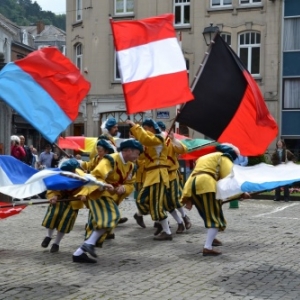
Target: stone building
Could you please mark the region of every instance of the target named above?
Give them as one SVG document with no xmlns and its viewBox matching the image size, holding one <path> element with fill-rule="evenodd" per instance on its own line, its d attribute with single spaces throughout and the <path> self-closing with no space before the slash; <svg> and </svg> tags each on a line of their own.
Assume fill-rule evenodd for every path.
<svg viewBox="0 0 300 300">
<path fill-rule="evenodd" d="M 191 84 L 207 48 L 202 34 L 205 28 L 212 24 L 219 27 L 224 38 L 242 59 L 256 80 L 263 93 L 268 107 L 274 117 L 278 120 L 280 113 L 280 96 L 279 92 L 281 25 L 282 1 L 258 0 L 127 0 L 100 1 L 80 0 L 67 0 L 67 56 L 75 62 L 86 78 L 92 85 L 90 92 L 81 106 L 80 115 L 74 125 L 69 129 L 70 134 L 83 134 L 87 136 L 98 136 L 101 122 L 109 116 L 117 117 L 121 129 L 126 135 L 126 127 L 124 123 L 127 117 L 116 60 L 111 30 L 108 16 L 111 15 L 114 20 L 139 19 L 166 13 L 175 13 L 174 25 L 177 32 L 182 38 L 182 47 L 188 70 Z M 171 124 L 176 112 L 175 106 L 163 109 L 148 111 L 132 116 L 133 120 L 140 121 L 147 116 L 157 119 L 162 116 L 167 125 Z M 189 128 L 187 132 L 183 125 L 180 131 L 192 137 L 201 136 Z"/>
</svg>

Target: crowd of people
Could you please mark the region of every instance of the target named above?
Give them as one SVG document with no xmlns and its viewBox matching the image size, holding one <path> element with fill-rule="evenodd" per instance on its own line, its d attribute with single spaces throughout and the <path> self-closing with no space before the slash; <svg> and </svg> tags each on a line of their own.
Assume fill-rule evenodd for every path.
<svg viewBox="0 0 300 300">
<path fill-rule="evenodd" d="M 46 228 L 46 234 L 40 246 L 48 248 L 56 229 L 56 237 L 50 249 L 51 253 L 58 252 L 62 238 L 73 229 L 79 209 L 86 207 L 90 210 L 85 228 L 85 238 L 83 242 L 73 254 L 73 262 L 82 263 L 95 263 L 97 255 L 95 248 L 101 246 L 106 239 L 115 238 L 114 230 L 118 225 L 126 222 L 128 218 L 122 217 L 119 207 L 123 200 L 135 190 L 136 197 L 136 212 L 133 217 L 139 227 L 145 228 L 144 215 L 150 215 L 155 228 L 153 240 L 158 241 L 169 241 L 173 239 L 168 219 L 171 215 L 177 223 L 176 234 L 181 234 L 193 226 L 187 212 L 194 207 L 196 208 L 207 229 L 207 234 L 203 249 L 203 256 L 217 256 L 222 253 L 214 248 L 224 244 L 216 238 L 219 231 L 225 230 L 227 223 L 222 208 L 222 200 L 216 199 L 216 182 L 230 174 L 234 164 L 247 167 L 248 158 L 240 154 L 238 148 L 230 144 L 222 144 L 217 146 L 215 152 L 200 157 L 196 162 L 193 170 L 186 182 L 183 182 L 179 169 L 178 156 L 187 152 L 186 146 L 176 138 L 172 131 L 166 132 L 166 125 L 162 122 L 156 122 L 152 119 L 145 119 L 141 125 L 130 120 L 126 121 L 130 128 L 130 139 L 124 141 L 117 147 L 115 138 L 118 133 L 118 124 L 114 118 L 108 118 L 102 126 L 102 133 L 98 138 L 94 148 L 91 152 L 89 161 L 82 161 L 80 154 L 61 163 L 58 153 L 52 152 L 51 145 L 47 144 L 43 152 L 38 156 L 35 147 L 26 147 L 24 136 L 11 136 L 11 155 L 36 169 L 51 168 L 59 168 L 65 171 L 69 171 L 81 176 L 88 172 L 100 184 L 93 186 L 85 186 L 72 190 L 52 191 L 48 190 L 46 196 L 49 201 L 49 206 L 41 225 Z M 276 145 L 276 150 L 271 158 L 274 165 L 296 159 L 294 155 L 286 148 L 284 142 L 280 140 Z M 288 188 L 284 187 L 284 200 L 288 201 Z M 279 201 L 280 189 L 276 189 L 275 200 Z M 240 194 L 240 198 L 250 198 L 249 193 Z"/>
</svg>

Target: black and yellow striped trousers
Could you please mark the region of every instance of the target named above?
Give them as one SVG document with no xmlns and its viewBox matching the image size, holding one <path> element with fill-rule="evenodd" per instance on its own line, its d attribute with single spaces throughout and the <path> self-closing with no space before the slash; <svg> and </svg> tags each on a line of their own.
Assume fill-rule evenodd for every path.
<svg viewBox="0 0 300 300">
<path fill-rule="evenodd" d="M 106 229 L 106 234 L 102 235 L 98 241 L 97 240 L 97 245 L 102 243 L 105 239 L 107 234 L 114 228 L 116 227 L 118 223 L 121 216 L 120 215 L 119 209 L 117 205 L 113 199 L 109 197 L 102 197 L 96 200 L 89 200 L 88 205 L 90 210 L 88 218 L 88 221 L 86 225 L 86 232 L 85 239 L 88 239 L 92 233 L 94 229 Z"/>
<path fill-rule="evenodd" d="M 170 181 L 169 186 L 167 197 L 165 198 L 164 205 L 164 209 L 169 212 L 172 212 L 174 209 L 182 207 L 184 205 L 181 203 L 182 189 L 182 185 L 178 176 L 174 179 L 175 180 Z"/>
<path fill-rule="evenodd" d="M 165 199 L 168 197 L 167 193 L 167 189 L 162 180 L 158 183 L 157 183 L 150 186 L 144 187 L 140 190 L 137 196 L 136 202 L 138 210 L 144 215 L 150 214 L 153 221 L 159 221 L 167 218 L 166 212 L 164 208 L 164 204 L 167 200 Z"/>
<path fill-rule="evenodd" d="M 73 228 L 78 214 L 78 210 L 73 210 L 72 207 L 69 202 L 58 202 L 55 204 L 50 204 L 48 207 L 46 214 L 42 223 L 42 227 L 43 226 L 50 229 L 57 229 L 57 231 L 64 233 L 69 233 Z"/>
<path fill-rule="evenodd" d="M 204 222 L 206 228 L 217 228 L 221 231 L 225 230 L 227 223 L 224 216 L 222 208 L 222 200 L 217 200 L 215 197 L 216 193 L 212 192 L 199 195 L 196 195 L 196 185 L 195 187 L 196 180 L 196 176 L 192 184 L 192 200 Z"/>
</svg>

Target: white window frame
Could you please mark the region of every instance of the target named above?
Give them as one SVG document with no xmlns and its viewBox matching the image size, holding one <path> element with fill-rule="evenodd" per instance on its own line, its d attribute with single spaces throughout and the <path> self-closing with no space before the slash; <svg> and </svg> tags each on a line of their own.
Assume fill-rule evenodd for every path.
<svg viewBox="0 0 300 300">
<path fill-rule="evenodd" d="M 220 4 L 213 4 L 213 0 L 210 0 L 210 4 L 211 8 L 215 8 L 226 7 L 231 7 L 232 5 L 232 1 L 234 0 L 231 0 L 231 3 L 229 4 L 224 4 L 224 1 L 226 0 L 219 0 L 220 2 Z"/>
<path fill-rule="evenodd" d="M 117 77 L 117 71 L 118 69 L 120 75 L 120 70 L 118 68 L 117 53 L 117 52 L 114 48 L 114 62 L 113 77 L 113 81 L 116 82 L 121 82 L 121 74 L 120 77 Z"/>
<path fill-rule="evenodd" d="M 190 10 L 190 18 L 191 16 L 191 5 L 190 0 L 177 0 L 173 0 L 173 5 L 174 17 L 175 15 L 176 7 L 180 7 L 180 17 L 181 21 L 180 23 L 174 23 L 175 26 L 190 26 L 190 22 L 191 20 L 189 19 L 188 23 L 185 23 L 184 20 L 184 8 L 185 6 L 189 6 Z M 178 1 L 182 1 L 183 2 L 180 2 Z M 175 20 L 173 21 L 175 22 Z"/>
<path fill-rule="evenodd" d="M 239 4 L 242 5 L 262 5 L 262 0 L 258 0 L 255 2 L 254 2 L 255 0 L 239 0 Z M 249 1 L 246 3 L 242 3 L 242 1 Z"/>
<path fill-rule="evenodd" d="M 82 21 L 82 0 L 76 0 L 76 22 Z"/>
<path fill-rule="evenodd" d="M 238 53 L 240 58 L 240 51 L 243 47 L 243 49 L 248 49 L 247 58 L 247 65 L 245 66 L 250 73 L 255 77 L 260 77 L 260 73 L 261 69 L 260 67 L 261 63 L 261 34 L 260 32 L 252 31 L 249 31 L 239 34 L 238 39 Z M 252 48 L 256 48 L 258 47 L 259 49 L 259 73 L 252 73 L 251 67 L 252 63 Z M 250 40 L 251 38 L 251 33 L 253 33 L 260 36 L 260 43 L 255 43 L 251 44 L 251 40 L 249 44 L 246 44 L 246 43 L 242 45 L 240 43 L 240 39 L 243 34 L 245 36 L 244 39 L 246 39 L 246 35 L 246 34 L 250 33 Z M 256 35 L 255 38 L 256 40 Z"/>
<path fill-rule="evenodd" d="M 83 61 L 83 45 L 81 43 L 77 43 L 74 47 L 75 55 L 75 64 L 80 71 L 82 71 Z M 80 53 L 78 53 L 78 49 L 80 48 Z"/>
<path fill-rule="evenodd" d="M 134 0 L 114 0 L 114 14 L 117 15 L 134 15 Z M 117 12 L 117 1 L 123 1 L 123 11 L 121 12 Z M 129 1 L 133 3 L 133 7 L 132 11 L 127 11 L 127 2 Z"/>
</svg>

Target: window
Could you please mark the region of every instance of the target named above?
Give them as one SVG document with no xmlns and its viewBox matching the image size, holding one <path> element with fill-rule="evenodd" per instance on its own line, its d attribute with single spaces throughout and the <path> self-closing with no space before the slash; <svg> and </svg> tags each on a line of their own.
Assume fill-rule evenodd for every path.
<svg viewBox="0 0 300 300">
<path fill-rule="evenodd" d="M 134 0 L 115 0 L 115 13 L 116 15 L 123 14 L 133 14 L 134 12 Z"/>
<path fill-rule="evenodd" d="M 190 0 L 174 0 L 174 9 L 175 21 L 175 25 L 190 25 Z"/>
<path fill-rule="evenodd" d="M 76 0 L 76 21 L 81 21 L 82 19 L 82 0 Z"/>
<path fill-rule="evenodd" d="M 118 66 L 117 54 L 115 50 L 114 51 L 114 72 L 113 76 L 114 76 L 113 80 L 116 81 L 121 81 L 121 78 Z"/>
<path fill-rule="evenodd" d="M 240 3 L 241 5 L 246 4 L 261 4 L 262 2 L 262 0 L 240 0 Z"/>
<path fill-rule="evenodd" d="M 83 57 L 82 44 L 78 44 L 76 45 L 75 46 L 75 64 L 78 68 L 81 72 L 82 70 L 82 63 Z"/>
<path fill-rule="evenodd" d="M 223 33 L 220 34 L 221 36 L 225 41 L 228 45 L 231 45 L 231 34 Z"/>
<path fill-rule="evenodd" d="M 211 7 L 216 7 L 231 6 L 232 4 L 232 0 L 211 0 Z"/>
<path fill-rule="evenodd" d="M 300 50 L 300 19 L 299 17 L 297 18 L 293 18 L 285 19 L 284 22 L 283 45 L 283 51 L 287 51 Z"/>
<path fill-rule="evenodd" d="M 239 39 L 239 56 L 245 66 L 252 75 L 259 75 L 260 73 L 260 42 L 261 44 L 260 38 L 260 34 L 255 32 L 248 32 L 246 33 L 240 34 Z"/>
<path fill-rule="evenodd" d="M 300 107 L 300 78 L 294 78 L 290 79 L 284 79 L 283 94 L 283 108 L 286 109 L 299 109 Z"/>
</svg>

